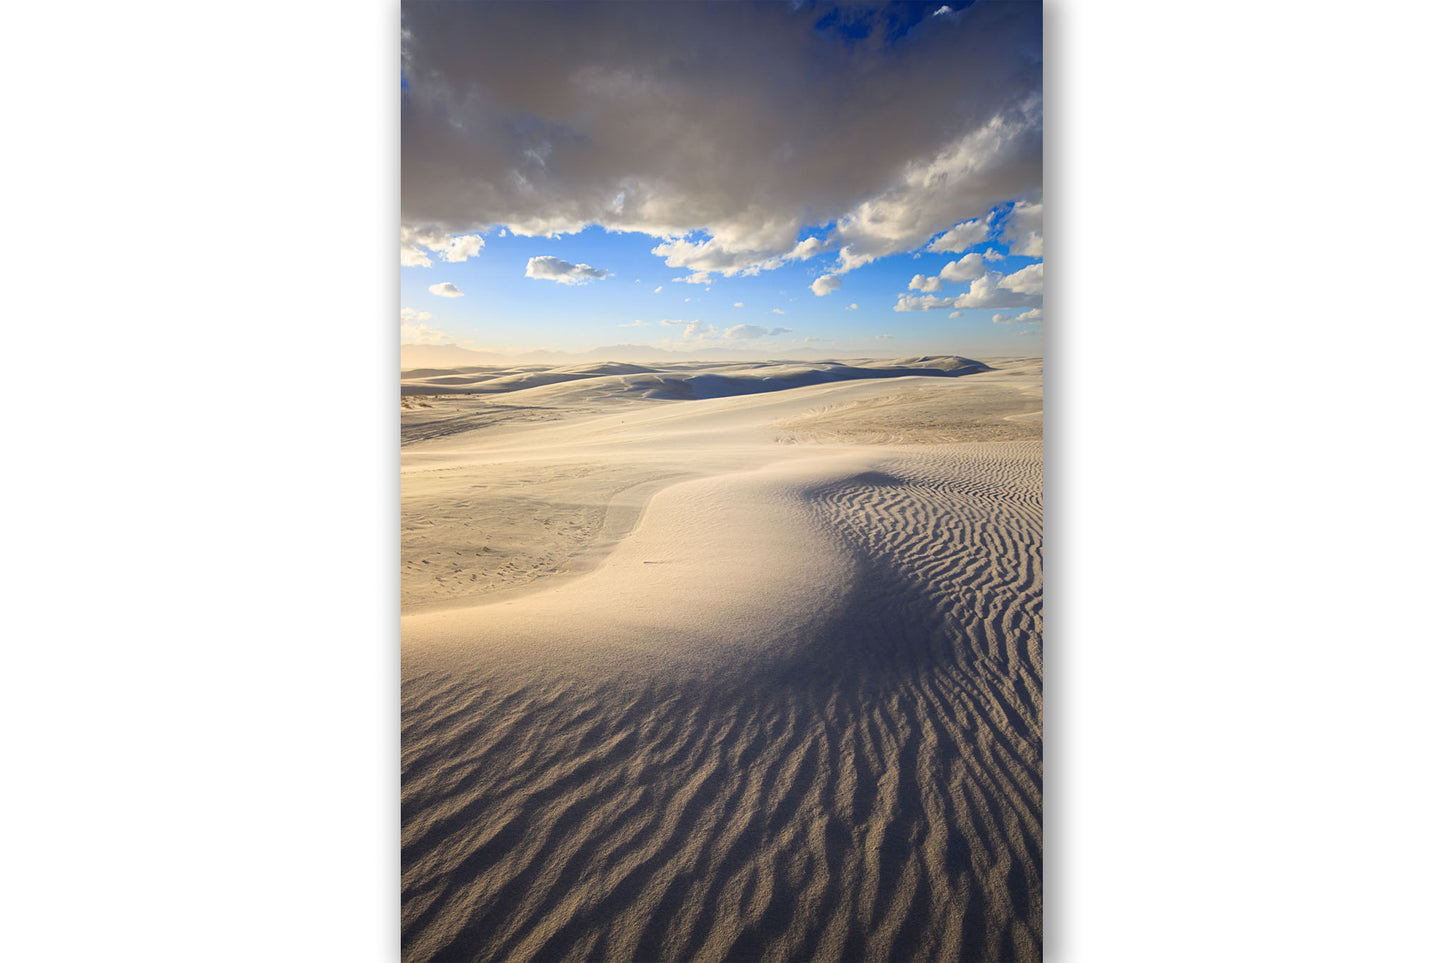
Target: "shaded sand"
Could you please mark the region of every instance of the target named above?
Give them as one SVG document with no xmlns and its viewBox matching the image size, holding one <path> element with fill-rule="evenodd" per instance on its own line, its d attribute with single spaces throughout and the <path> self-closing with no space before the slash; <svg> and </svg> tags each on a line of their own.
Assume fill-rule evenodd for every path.
<svg viewBox="0 0 1445 963">
<path fill-rule="evenodd" d="M 946 358 L 848 364 L 887 375 L 821 379 L 776 365 L 705 370 L 707 391 L 661 393 L 637 371 L 553 380 L 495 395 L 437 399 L 403 411 L 402 828 L 402 957 L 407 960 L 1039 959 L 1041 927 L 1041 368 L 1037 361 L 992 362 L 993 370 Z M 699 379 L 675 368 L 667 376 L 698 387 Z M 736 393 L 698 399 L 732 380 Z"/>
</svg>

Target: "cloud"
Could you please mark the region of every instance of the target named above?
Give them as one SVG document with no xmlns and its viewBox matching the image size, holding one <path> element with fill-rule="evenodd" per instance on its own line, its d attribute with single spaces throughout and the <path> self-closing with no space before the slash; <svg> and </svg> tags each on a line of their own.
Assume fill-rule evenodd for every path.
<svg viewBox="0 0 1445 963">
<path fill-rule="evenodd" d="M 988 270 L 984 263 L 984 256 L 978 253 L 971 253 L 946 265 L 940 272 L 940 277 L 947 281 L 958 282 L 972 281 L 986 274 Z"/>
<path fill-rule="evenodd" d="M 607 272 L 584 264 L 574 264 L 553 256 L 531 257 L 526 266 L 525 273 L 526 277 L 553 281 L 570 285 L 580 284 L 607 277 Z"/>
<path fill-rule="evenodd" d="M 1040 258 L 1044 257 L 1043 224 L 1043 204 L 1021 201 L 1015 204 L 1005 219 L 1001 236 L 1010 246 L 1010 252 L 1015 255 Z"/>
<path fill-rule="evenodd" d="M 772 313 L 780 315 L 784 315 L 785 311 L 779 308 L 775 308 L 771 310 L 771 314 Z"/>
<path fill-rule="evenodd" d="M 617 327 L 635 327 L 646 326 L 647 322 L 637 319 L 629 323 L 619 323 Z"/>
<path fill-rule="evenodd" d="M 719 333 L 719 329 L 712 325 L 704 323 L 699 320 L 687 321 L 676 319 L 663 319 L 658 323 L 664 326 L 684 326 L 683 340 L 700 340 L 710 337 Z"/>
<path fill-rule="evenodd" d="M 943 289 L 943 283 L 941 277 L 926 277 L 922 274 L 917 274 L 909 281 L 908 290 L 918 290 L 927 293 L 931 293 L 939 291 Z"/>
<path fill-rule="evenodd" d="M 983 258 L 989 261 L 994 262 L 1001 260 L 1006 256 L 991 247 L 983 253 Z"/>
<path fill-rule="evenodd" d="M 433 329 L 422 323 L 432 319 L 431 313 L 404 307 L 400 310 L 400 344 L 434 344 L 453 343 L 456 339 L 446 333 Z"/>
<path fill-rule="evenodd" d="M 973 282 L 968 292 L 955 299 L 954 306 L 961 309 L 974 308 L 1006 308 L 1039 306 L 1041 302 L 1043 266 L 1038 264 L 1027 267 L 1016 273 L 1005 276 L 999 272 L 991 271 Z"/>
<path fill-rule="evenodd" d="M 681 282 L 689 284 L 711 284 L 712 280 L 710 275 L 704 271 L 698 271 L 684 278 L 682 277 L 672 278 L 673 282 Z"/>
<path fill-rule="evenodd" d="M 727 338 L 735 340 L 753 339 L 790 333 L 791 329 L 779 327 L 769 329 L 761 326 L 749 324 L 741 324 L 727 329 L 724 333 Z"/>
<path fill-rule="evenodd" d="M 788 254 L 782 256 L 786 260 L 807 260 L 827 247 L 826 242 L 816 237 L 809 237 L 799 242 Z"/>
<path fill-rule="evenodd" d="M 463 293 L 451 282 L 439 282 L 428 287 L 429 292 L 435 295 L 449 298 L 462 297 Z"/>
<path fill-rule="evenodd" d="M 654 253 L 672 266 L 734 278 L 839 249 L 839 274 L 893 252 L 913 250 L 940 234 L 1041 189 L 1041 12 L 1038 4 L 976 4 L 935 18 L 925 6 L 850 7 L 846 35 L 829 4 L 568 5 L 565 16 L 552 4 L 418 4 L 402 5 L 401 223 L 460 234 L 502 227 L 523 237 L 575 232 L 589 225 L 655 236 Z M 800 237 L 809 228 L 830 226 L 826 238 Z"/>
<path fill-rule="evenodd" d="M 931 159 L 918 161 L 908 166 L 901 182 L 860 204 L 853 213 L 840 220 L 836 232 L 855 258 L 884 256 L 915 249 L 946 224 L 985 216 L 1000 198 L 1030 191 L 1041 175 L 1041 98 L 1034 94 L 995 115 L 988 123 L 948 144 Z"/>
<path fill-rule="evenodd" d="M 1035 308 L 1015 315 L 994 314 L 992 318 L 993 323 L 998 324 L 1031 323 L 1043 322 L 1042 309 Z"/>
<path fill-rule="evenodd" d="M 900 295 L 898 301 L 895 305 L 893 310 L 898 312 L 909 311 L 924 311 L 955 306 L 955 297 L 941 297 L 934 295 L 912 296 Z"/>
<path fill-rule="evenodd" d="M 857 303 L 850 303 L 844 310 L 857 310 L 859 307 Z"/>
<path fill-rule="evenodd" d="M 835 275 L 831 274 L 825 274 L 816 279 L 810 286 L 814 294 L 818 296 L 824 296 L 839 288 L 842 283 L 841 279 Z"/>
<path fill-rule="evenodd" d="M 1005 277 L 1000 281 L 1000 285 L 1005 288 L 1023 294 L 1042 295 L 1044 280 L 1044 266 L 1042 262 L 1028 265 L 1016 272 Z"/>
<path fill-rule="evenodd" d="M 973 219 L 956 225 L 929 245 L 927 250 L 936 253 L 961 253 L 969 247 L 987 240 L 990 228 L 984 219 Z"/>
<path fill-rule="evenodd" d="M 475 234 L 452 236 L 445 231 L 434 227 L 411 228 L 404 225 L 401 229 L 401 246 L 400 257 L 402 266 L 430 267 L 433 263 L 426 253 L 426 249 L 439 254 L 444 261 L 456 263 L 477 255 L 484 244 L 483 237 Z"/>
<path fill-rule="evenodd" d="M 661 293 L 663 289 L 663 285 L 660 285 L 655 288 L 653 292 L 654 294 Z"/>
<path fill-rule="evenodd" d="M 1029 265 L 1009 276 L 996 271 L 989 271 L 973 281 L 968 291 L 956 297 L 941 297 L 933 295 L 914 297 L 900 295 L 894 311 L 923 311 L 947 308 L 963 309 L 984 308 L 1006 309 L 1011 308 L 1033 308 L 1041 305 L 1043 289 L 1043 263 Z"/>
</svg>

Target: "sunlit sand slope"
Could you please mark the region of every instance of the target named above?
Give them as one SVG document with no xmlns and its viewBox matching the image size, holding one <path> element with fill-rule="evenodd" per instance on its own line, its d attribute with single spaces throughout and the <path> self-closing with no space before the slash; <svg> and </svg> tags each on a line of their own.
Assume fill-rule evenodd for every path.
<svg viewBox="0 0 1445 963">
<path fill-rule="evenodd" d="M 418 489 L 429 477 L 561 459 L 559 444 L 582 463 L 619 470 L 603 451 L 641 459 L 651 489 L 619 488 L 625 525 L 606 528 L 613 502 L 596 494 L 601 517 L 575 570 L 516 587 L 408 607 L 402 625 L 402 927 L 404 960 L 1039 959 L 1041 930 L 1041 444 L 945 440 L 970 421 L 1029 420 L 1038 403 L 1033 391 L 962 389 L 963 378 L 912 402 L 931 428 L 914 430 L 911 444 L 840 444 L 836 438 L 866 436 L 881 385 L 849 387 L 843 395 L 667 402 L 627 410 L 627 426 L 597 419 L 496 437 L 480 430 L 433 445 L 412 461 Z M 640 457 L 682 419 L 697 451 Z M 1015 407 L 982 417 L 958 403 L 970 395 Z"/>
</svg>

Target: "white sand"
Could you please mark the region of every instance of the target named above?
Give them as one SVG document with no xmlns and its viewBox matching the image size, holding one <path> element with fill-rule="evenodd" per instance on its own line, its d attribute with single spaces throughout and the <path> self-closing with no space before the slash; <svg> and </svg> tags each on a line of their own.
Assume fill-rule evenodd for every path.
<svg viewBox="0 0 1445 963">
<path fill-rule="evenodd" d="M 403 955 L 405 959 L 618 959 L 897 958 L 1036 959 L 1040 951 L 1041 364 L 997 361 L 987 372 L 956 361 L 800 365 L 421 372 L 404 378 L 402 512 Z"/>
</svg>

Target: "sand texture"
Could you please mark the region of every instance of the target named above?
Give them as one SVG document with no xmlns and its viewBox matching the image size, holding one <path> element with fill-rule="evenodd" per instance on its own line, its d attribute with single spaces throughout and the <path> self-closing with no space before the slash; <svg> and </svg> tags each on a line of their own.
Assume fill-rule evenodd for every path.
<svg viewBox="0 0 1445 963">
<path fill-rule="evenodd" d="M 1041 364 L 936 358 L 811 364 L 421 370 L 402 373 L 402 959 L 411 960 L 1032 960 L 1041 958 Z"/>
</svg>

